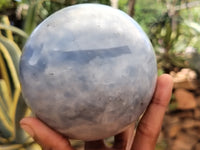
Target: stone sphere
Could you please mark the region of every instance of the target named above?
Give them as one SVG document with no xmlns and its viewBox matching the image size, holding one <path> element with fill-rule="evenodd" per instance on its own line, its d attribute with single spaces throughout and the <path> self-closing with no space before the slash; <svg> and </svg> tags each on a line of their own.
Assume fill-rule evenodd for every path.
<svg viewBox="0 0 200 150">
<path fill-rule="evenodd" d="M 125 130 L 128 126 L 137 121 L 140 115 L 144 112 L 152 97 L 155 87 L 157 76 L 157 68 L 155 54 L 149 39 L 139 25 L 130 17 L 122 11 L 106 6 L 98 4 L 80 4 L 65 8 L 53 14 L 43 21 L 33 32 L 26 43 L 24 49 L 20 62 L 20 79 L 22 87 L 22 92 L 26 102 L 30 107 L 37 117 L 50 127 L 62 134 L 70 138 L 88 141 L 102 139 L 116 134 Z"/>
</svg>

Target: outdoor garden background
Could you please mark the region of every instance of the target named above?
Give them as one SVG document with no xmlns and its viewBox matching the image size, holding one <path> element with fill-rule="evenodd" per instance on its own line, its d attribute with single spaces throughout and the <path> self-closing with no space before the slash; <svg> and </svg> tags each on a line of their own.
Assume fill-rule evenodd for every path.
<svg viewBox="0 0 200 150">
<path fill-rule="evenodd" d="M 136 20 L 142 27 L 149 37 L 154 47 L 157 58 L 158 70 L 158 74 L 167 73 L 171 74 L 174 80 L 174 85 L 173 94 L 164 121 L 157 145 L 156 150 L 200 150 L 200 61 L 200 0 L 0 0 L 0 150 L 40 150 L 41 148 L 25 133 L 19 128 L 19 120 L 25 116 L 31 115 L 31 111 L 27 107 L 24 102 L 22 97 L 18 75 L 18 65 L 23 46 L 32 31 L 40 22 L 54 12 L 64 7 L 80 3 L 102 3 L 123 10 Z M 78 149 L 82 149 L 83 141 L 72 140 L 72 145 Z M 112 144 L 112 138 L 108 138 L 108 143 Z"/>
</svg>

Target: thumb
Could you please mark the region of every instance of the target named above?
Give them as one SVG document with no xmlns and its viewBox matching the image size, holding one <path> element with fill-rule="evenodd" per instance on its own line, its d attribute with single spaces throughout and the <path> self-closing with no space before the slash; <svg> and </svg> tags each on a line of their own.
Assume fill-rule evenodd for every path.
<svg viewBox="0 0 200 150">
<path fill-rule="evenodd" d="M 70 144 L 69 140 L 64 137 L 47 126 L 39 120 L 37 118 L 31 117 L 26 117 L 28 118 L 24 118 L 20 121 L 20 125 L 22 129 L 23 129 L 45 150 L 51 149 L 52 150 L 73 150 L 73 149 Z"/>
</svg>

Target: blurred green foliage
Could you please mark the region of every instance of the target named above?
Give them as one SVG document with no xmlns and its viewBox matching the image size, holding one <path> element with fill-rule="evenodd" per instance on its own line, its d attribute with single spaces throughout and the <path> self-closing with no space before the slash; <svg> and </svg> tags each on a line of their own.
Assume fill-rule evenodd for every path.
<svg viewBox="0 0 200 150">
<path fill-rule="evenodd" d="M 30 150 L 35 148 L 33 140 L 19 127 L 19 122 L 22 117 L 30 115 L 31 111 L 27 107 L 25 103 L 21 94 L 20 82 L 19 81 L 18 74 L 19 58 L 20 60 L 21 51 L 17 44 L 14 40 L 13 33 L 14 33 L 23 38 L 27 38 L 28 37 L 26 33 L 20 29 L 15 27 L 11 26 L 8 17 L 3 14 L 0 18 L 0 150 L 15 150 L 30 149 Z"/>
<path fill-rule="evenodd" d="M 1 0 L 0 5 L 0 10 L 6 7 L 7 9 L 10 5 L 11 0 Z"/>
<path fill-rule="evenodd" d="M 178 70 L 185 67 L 189 67 L 193 66 L 197 62 L 190 61 L 193 60 L 193 53 L 199 53 L 199 46 L 200 46 L 198 41 L 199 37 L 199 19 L 200 15 L 197 10 L 200 10 L 200 1 L 183 1 L 175 0 L 173 1 L 165 1 L 165 5 L 166 9 L 158 16 L 156 20 L 149 23 L 149 27 L 148 34 L 151 40 L 156 52 L 158 61 L 158 68 L 163 70 L 164 72 L 168 73 L 174 69 Z"/>
<path fill-rule="evenodd" d="M 160 1 L 155 1 L 153 4 L 151 0 L 140 1 L 138 0 L 135 6 L 136 11 L 135 14 L 134 18 L 143 28 L 146 33 L 149 34 L 150 25 L 158 20 L 166 11 L 166 7 L 165 3 L 159 2 Z"/>
</svg>

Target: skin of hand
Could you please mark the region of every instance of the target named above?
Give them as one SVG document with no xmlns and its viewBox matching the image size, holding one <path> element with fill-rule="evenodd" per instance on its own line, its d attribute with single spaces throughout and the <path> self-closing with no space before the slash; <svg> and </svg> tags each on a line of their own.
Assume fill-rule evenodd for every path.
<svg viewBox="0 0 200 150">
<path fill-rule="evenodd" d="M 159 135 L 161 129 L 164 116 L 166 110 L 171 97 L 173 85 L 172 79 L 169 75 L 165 74 L 158 77 L 157 82 L 156 88 L 152 99 L 147 109 L 143 115 L 137 127 L 136 132 L 133 124 L 125 131 L 115 136 L 113 147 L 111 148 L 106 147 L 103 140 L 87 142 L 85 142 L 85 150 L 154 150 L 156 145 L 157 139 Z M 28 118 L 23 118 L 20 122 L 21 127 L 44 149 L 42 150 L 74 150 L 70 144 L 69 140 L 47 126 L 35 117 L 26 117 Z"/>
</svg>

